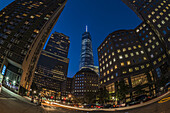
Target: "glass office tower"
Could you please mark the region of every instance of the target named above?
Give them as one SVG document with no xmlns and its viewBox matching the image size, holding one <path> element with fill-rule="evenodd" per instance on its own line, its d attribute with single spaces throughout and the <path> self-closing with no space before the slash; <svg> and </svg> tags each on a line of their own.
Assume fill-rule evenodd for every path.
<svg viewBox="0 0 170 113">
<path fill-rule="evenodd" d="M 93 54 L 92 45 L 92 41 L 90 33 L 87 31 L 87 25 L 86 28 L 86 33 L 85 31 L 82 35 L 82 41 L 81 56 L 79 70 L 80 70 L 84 67 L 93 67 L 94 65 Z"/>
</svg>

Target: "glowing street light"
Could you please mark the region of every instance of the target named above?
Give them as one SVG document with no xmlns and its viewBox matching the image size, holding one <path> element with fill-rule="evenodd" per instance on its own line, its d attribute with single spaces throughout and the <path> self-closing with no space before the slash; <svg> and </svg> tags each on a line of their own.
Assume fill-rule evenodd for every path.
<svg viewBox="0 0 170 113">
<path fill-rule="evenodd" d="M 17 81 L 13 81 L 14 86 L 16 82 Z"/>
<path fill-rule="evenodd" d="M 6 80 L 10 79 L 8 78 L 10 77 L 6 77 Z"/>
</svg>

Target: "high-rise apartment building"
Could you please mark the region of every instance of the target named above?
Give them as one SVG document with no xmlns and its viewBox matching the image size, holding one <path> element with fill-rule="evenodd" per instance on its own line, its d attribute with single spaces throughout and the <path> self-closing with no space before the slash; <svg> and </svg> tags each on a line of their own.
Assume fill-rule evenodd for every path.
<svg viewBox="0 0 170 113">
<path fill-rule="evenodd" d="M 55 33 L 52 34 L 49 40 L 45 49 L 46 50 L 43 50 L 40 56 L 36 69 L 33 81 L 35 83 L 39 90 L 43 90 L 49 92 L 47 91 L 52 91 L 60 94 L 65 93 L 66 89 L 66 82 L 68 67 L 69 59 L 67 58 L 68 54 L 69 47 L 70 43 L 69 37 L 64 35 L 65 34 L 55 32 Z"/>
<path fill-rule="evenodd" d="M 0 11 L 0 68 L 1 74 L 5 77 L 4 80 L 4 84 L 12 86 L 15 90 L 19 89 L 23 91 L 24 89 L 29 90 L 32 83 L 32 81 L 36 66 L 42 49 L 51 31 L 63 9 L 65 5 L 67 0 L 16 0 L 10 4 Z"/>
<path fill-rule="evenodd" d="M 87 25 L 86 28 L 86 33 L 85 31 L 82 35 L 82 43 L 81 52 L 81 56 L 79 70 L 80 70 L 84 67 L 90 67 L 88 68 L 92 67 L 93 69 L 94 65 L 93 54 L 92 45 L 92 41 L 90 33 L 87 31 Z"/>
</svg>

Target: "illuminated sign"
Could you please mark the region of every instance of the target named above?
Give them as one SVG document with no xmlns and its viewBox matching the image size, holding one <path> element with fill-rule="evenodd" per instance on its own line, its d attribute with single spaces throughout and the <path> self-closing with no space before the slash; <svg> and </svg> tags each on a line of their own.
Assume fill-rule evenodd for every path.
<svg viewBox="0 0 170 113">
<path fill-rule="evenodd" d="M 6 74 L 5 73 L 6 67 L 5 64 L 2 70 L 2 75 Z"/>
</svg>

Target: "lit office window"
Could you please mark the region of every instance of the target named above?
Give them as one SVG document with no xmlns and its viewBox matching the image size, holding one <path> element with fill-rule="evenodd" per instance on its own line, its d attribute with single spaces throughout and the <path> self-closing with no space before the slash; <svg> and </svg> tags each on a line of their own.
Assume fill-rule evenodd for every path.
<svg viewBox="0 0 170 113">
<path fill-rule="evenodd" d="M 129 72 L 133 72 L 133 68 L 131 68 L 130 67 Z"/>
<path fill-rule="evenodd" d="M 127 61 L 127 65 L 130 65 L 131 64 L 130 61 Z"/>
</svg>

